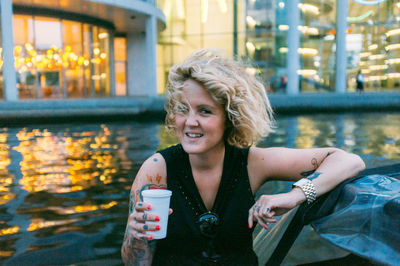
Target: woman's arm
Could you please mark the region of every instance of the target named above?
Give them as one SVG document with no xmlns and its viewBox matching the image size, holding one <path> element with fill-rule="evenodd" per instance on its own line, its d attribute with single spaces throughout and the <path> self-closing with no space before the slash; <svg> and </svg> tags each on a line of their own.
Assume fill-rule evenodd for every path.
<svg viewBox="0 0 400 266">
<path fill-rule="evenodd" d="M 333 148 L 297 149 L 279 148 L 251 148 L 249 156 L 249 176 L 251 185 L 254 192 L 267 180 L 279 180 L 296 181 L 302 178 L 306 178 L 310 180 L 314 186 L 317 197 L 331 190 L 345 180 L 355 175 L 365 168 L 365 164 L 360 157 L 354 154 L 348 153 L 340 149 Z M 253 220 L 257 220 L 262 226 L 267 227 L 268 222 L 275 222 L 273 216 L 282 214 L 305 201 L 306 196 L 302 189 L 295 187 L 290 192 L 273 195 L 262 195 L 253 207 L 249 212 L 249 227 Z"/>
<path fill-rule="evenodd" d="M 156 215 L 148 214 L 144 211 L 151 209 L 150 205 L 142 201 L 141 195 L 141 191 L 148 189 L 166 188 L 166 168 L 164 158 L 159 154 L 155 154 L 145 161 L 139 171 L 133 183 L 130 194 L 129 213 L 125 234 L 121 251 L 122 260 L 124 261 L 125 265 L 151 265 L 156 243 L 153 239 L 151 232 L 157 230 L 156 225 L 146 225 L 145 221 L 157 221 L 158 217 Z"/>
</svg>

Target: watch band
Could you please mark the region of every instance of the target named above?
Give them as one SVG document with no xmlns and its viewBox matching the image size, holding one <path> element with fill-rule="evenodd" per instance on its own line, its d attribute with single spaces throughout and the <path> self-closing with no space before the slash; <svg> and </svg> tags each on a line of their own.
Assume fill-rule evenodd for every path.
<svg viewBox="0 0 400 266">
<path fill-rule="evenodd" d="M 308 205 L 309 204 L 310 204 L 316 200 L 316 190 L 314 185 L 310 180 L 306 178 L 303 178 L 293 184 L 293 187 L 298 187 L 302 190 L 306 197 Z"/>
</svg>

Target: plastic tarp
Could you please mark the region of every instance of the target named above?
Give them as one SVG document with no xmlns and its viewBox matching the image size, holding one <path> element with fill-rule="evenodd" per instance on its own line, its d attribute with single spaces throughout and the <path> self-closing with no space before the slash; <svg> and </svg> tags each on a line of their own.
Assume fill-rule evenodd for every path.
<svg viewBox="0 0 400 266">
<path fill-rule="evenodd" d="M 369 175 L 358 179 L 346 185 L 340 195 L 332 213 L 329 215 L 314 221 L 311 224 L 314 229 L 320 236 L 333 244 L 360 256 L 381 264 L 397 265 L 400 261 L 400 184 L 399 180 L 383 175 Z"/>
</svg>

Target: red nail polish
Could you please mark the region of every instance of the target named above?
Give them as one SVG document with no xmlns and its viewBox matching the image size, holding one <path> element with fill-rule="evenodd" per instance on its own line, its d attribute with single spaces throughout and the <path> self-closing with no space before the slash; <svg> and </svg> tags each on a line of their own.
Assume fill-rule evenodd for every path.
<svg viewBox="0 0 400 266">
<path fill-rule="evenodd" d="M 248 227 L 251 228 L 253 227 L 249 224 Z"/>
<path fill-rule="evenodd" d="M 160 226 L 158 225 L 156 225 L 155 228 L 156 230 L 160 230 Z"/>
<path fill-rule="evenodd" d="M 154 235 L 153 237 L 152 235 L 148 237 L 149 240 L 153 240 L 154 239 Z"/>
<path fill-rule="evenodd" d="M 148 205 L 147 208 L 149 210 L 151 210 L 151 205 Z"/>
<path fill-rule="evenodd" d="M 160 217 L 158 216 L 156 216 L 155 219 L 155 221 L 160 221 Z"/>
<path fill-rule="evenodd" d="M 265 230 L 268 230 L 268 227 L 264 227 Z"/>
</svg>

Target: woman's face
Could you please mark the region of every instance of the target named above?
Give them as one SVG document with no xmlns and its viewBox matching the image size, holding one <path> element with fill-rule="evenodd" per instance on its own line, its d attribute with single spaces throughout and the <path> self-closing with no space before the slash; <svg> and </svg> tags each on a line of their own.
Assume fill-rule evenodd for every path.
<svg viewBox="0 0 400 266">
<path fill-rule="evenodd" d="M 219 148 L 224 145 L 225 117 L 225 113 L 222 105 L 213 100 L 209 92 L 200 84 L 193 80 L 189 79 L 186 80 L 182 89 L 183 93 L 181 110 L 176 114 L 175 120 L 175 124 L 178 138 L 184 149 L 189 154 L 199 154 L 206 153 L 213 150 L 215 148 Z"/>
</svg>

